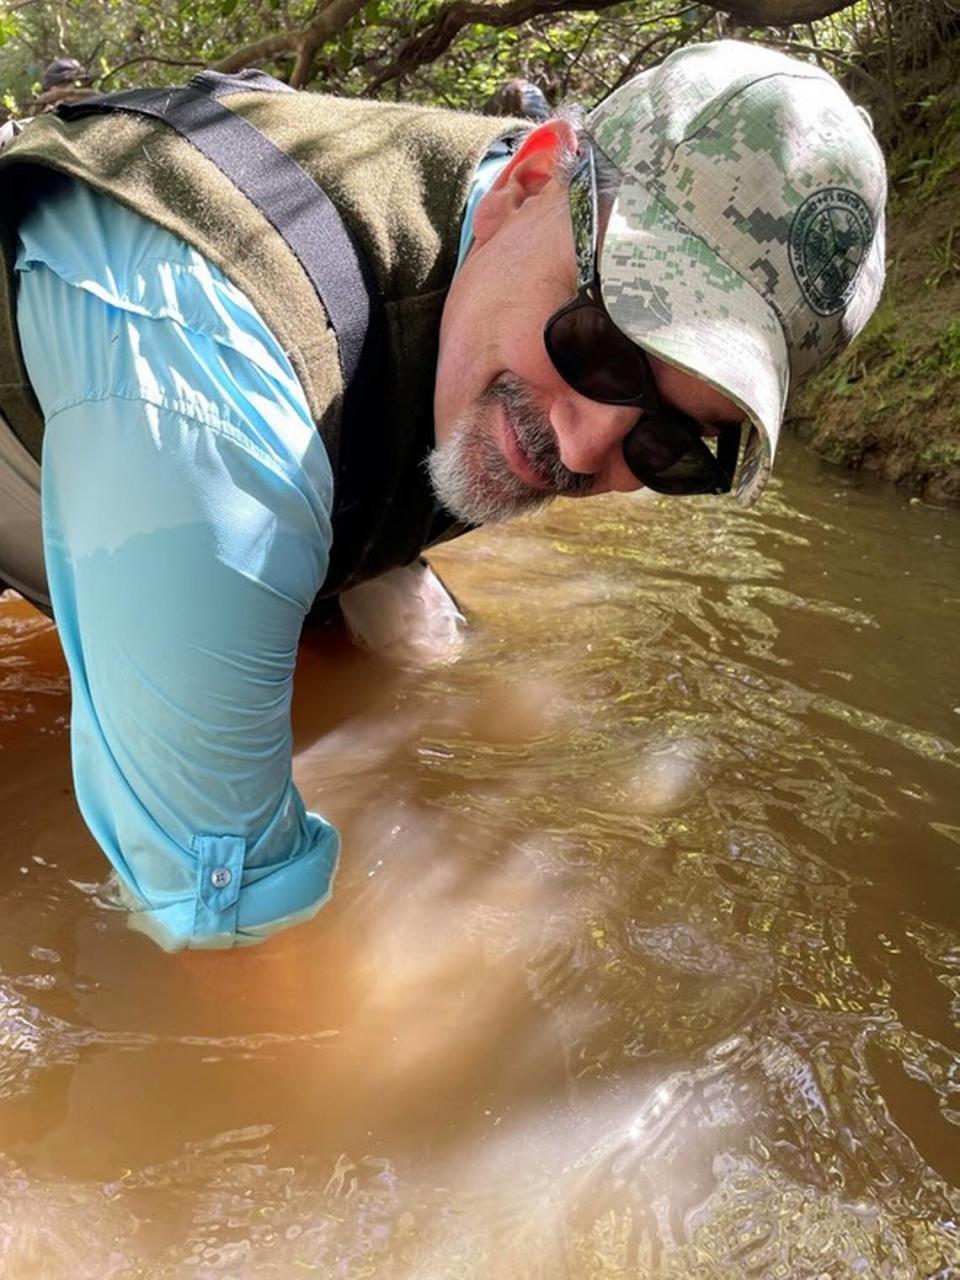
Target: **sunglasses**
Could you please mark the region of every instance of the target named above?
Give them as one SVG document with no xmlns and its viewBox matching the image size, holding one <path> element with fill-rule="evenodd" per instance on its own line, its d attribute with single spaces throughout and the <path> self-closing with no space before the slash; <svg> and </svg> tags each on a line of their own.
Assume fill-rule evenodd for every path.
<svg viewBox="0 0 960 1280">
<path fill-rule="evenodd" d="M 646 352 L 620 331 L 603 304 L 598 266 L 598 204 L 595 162 L 591 146 L 587 143 L 568 189 L 577 269 L 577 294 L 550 316 L 544 328 L 544 342 L 552 363 L 566 383 L 581 396 L 600 403 L 642 407 L 643 414 L 623 440 L 623 454 L 630 472 L 648 488 L 669 495 L 716 494 L 730 492 L 739 452 L 741 426 L 720 425 L 713 451 L 701 435 L 701 426 L 694 419 L 662 403 Z"/>
</svg>

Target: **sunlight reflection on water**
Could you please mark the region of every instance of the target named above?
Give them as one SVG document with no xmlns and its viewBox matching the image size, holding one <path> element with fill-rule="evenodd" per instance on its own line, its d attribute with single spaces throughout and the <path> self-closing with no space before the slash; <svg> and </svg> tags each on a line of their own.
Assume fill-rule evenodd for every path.
<svg viewBox="0 0 960 1280">
<path fill-rule="evenodd" d="M 0 1270 L 5 1277 L 375 1277 L 379 1280 L 591 1280 L 602 1277 L 928 1277 L 958 1274 L 959 1088 L 955 1007 L 960 970 L 956 919 L 958 707 L 957 517 L 827 474 L 799 455 L 758 516 L 705 502 L 573 505 L 442 548 L 434 558 L 473 620 L 456 665 L 404 672 L 324 634 L 305 643 L 296 699 L 297 779 L 307 799 L 342 828 L 345 854 L 334 900 L 314 922 L 251 952 L 167 957 L 129 931 L 103 887 L 103 863 L 73 809 L 67 755 L 65 679 L 52 631 L 23 605 L 0 605 L 0 786 L 9 854 L 0 873 L 6 924 L 0 947 Z"/>
</svg>

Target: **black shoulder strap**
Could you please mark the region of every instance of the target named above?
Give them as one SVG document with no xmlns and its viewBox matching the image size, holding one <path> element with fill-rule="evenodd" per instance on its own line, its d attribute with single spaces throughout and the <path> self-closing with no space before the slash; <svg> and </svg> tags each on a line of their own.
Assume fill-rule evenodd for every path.
<svg viewBox="0 0 960 1280">
<path fill-rule="evenodd" d="M 375 379 L 368 376 L 381 348 L 383 329 L 381 300 L 367 259 L 329 198 L 310 175 L 247 120 L 220 103 L 220 98 L 236 92 L 296 92 L 263 72 L 249 70 L 232 76 L 208 71 L 195 76 L 186 87 L 123 91 L 59 105 L 56 112 L 66 120 L 110 112 L 126 112 L 154 117 L 176 131 L 201 152 L 248 198 L 286 241 L 316 290 L 336 335 L 344 386 L 343 426 L 365 415 Z"/>
</svg>

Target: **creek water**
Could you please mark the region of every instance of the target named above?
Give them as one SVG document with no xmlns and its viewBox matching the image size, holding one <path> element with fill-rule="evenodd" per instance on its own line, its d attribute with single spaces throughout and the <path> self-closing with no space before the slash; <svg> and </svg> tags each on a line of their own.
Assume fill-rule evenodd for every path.
<svg viewBox="0 0 960 1280">
<path fill-rule="evenodd" d="M 340 826 L 345 847 L 334 899 L 313 922 L 249 951 L 168 956 L 128 929 L 105 888 L 105 863 L 76 814 L 69 775 L 68 684 L 52 626 L 18 600 L 0 604 L 0 749 L 4 855 L 0 868 L 0 1274 L 7 1280 L 97 1277 L 323 1277 L 327 1280 L 596 1280 L 601 1277 L 941 1278 L 960 1275 L 960 1072 L 958 1068 L 960 793 L 960 517 L 822 467 L 794 445 L 757 514 L 722 503 L 618 498 L 569 505 L 441 547 L 433 559 L 473 620 L 464 652 L 454 665 L 404 672 L 325 633 L 304 641 L 295 700 L 296 776 L 307 801 Z"/>
</svg>

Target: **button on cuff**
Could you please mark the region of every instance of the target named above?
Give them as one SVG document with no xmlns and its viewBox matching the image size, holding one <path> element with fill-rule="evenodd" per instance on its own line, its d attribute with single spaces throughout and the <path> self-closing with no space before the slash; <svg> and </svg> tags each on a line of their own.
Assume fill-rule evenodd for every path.
<svg viewBox="0 0 960 1280">
<path fill-rule="evenodd" d="M 279 864 L 245 867 L 243 855 L 251 850 L 239 837 L 197 836 L 189 846 L 195 860 L 194 891 L 189 897 L 148 904 L 130 890 L 128 925 L 171 953 L 185 948 L 221 949 L 261 942 L 277 931 L 312 918 L 330 897 L 338 865 L 340 842 L 336 830 L 316 814 L 304 814 L 309 846 Z M 232 881 L 218 890 L 210 878 L 221 867 L 230 871 Z"/>
<path fill-rule="evenodd" d="M 246 846 L 244 839 L 238 836 L 204 836 L 194 837 L 193 848 L 197 856 L 197 892 L 194 931 L 195 936 L 235 933 Z"/>
</svg>

